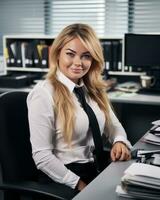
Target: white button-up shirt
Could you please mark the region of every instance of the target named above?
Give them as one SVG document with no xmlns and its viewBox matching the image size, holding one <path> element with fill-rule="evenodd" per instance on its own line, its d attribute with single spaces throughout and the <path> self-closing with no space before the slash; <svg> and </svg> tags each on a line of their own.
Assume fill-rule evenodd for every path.
<svg viewBox="0 0 160 200">
<path fill-rule="evenodd" d="M 75 189 L 75 187 L 80 177 L 73 173 L 73 172 L 66 168 L 65 164 L 68 164 L 73 162 L 84 163 L 88 162 L 93 161 L 93 157 L 92 152 L 94 148 L 94 144 L 93 140 L 92 135 L 89 128 L 89 120 L 87 115 L 81 106 L 73 92 L 74 88 L 77 85 L 74 83 L 63 74 L 59 71 L 57 74 L 58 78 L 69 90 L 72 93 L 76 108 L 75 117 L 75 124 L 72 141 L 70 148 L 64 140 L 63 134 L 61 130 L 61 121 L 57 119 L 55 115 L 54 108 L 54 103 L 53 99 L 54 95 L 54 90 L 49 80 L 40 81 L 29 94 L 27 98 L 28 112 L 29 123 L 30 131 L 30 137 L 32 148 L 33 158 L 36 164 L 37 168 L 42 171 L 55 181 L 60 183 L 65 184 Z M 97 118 L 101 133 L 106 135 L 112 143 L 119 141 L 123 141 L 130 149 L 131 145 L 127 139 L 125 131 L 115 115 L 114 114 L 111 108 L 110 109 L 111 125 L 110 130 L 110 134 L 105 132 L 105 118 L 104 114 L 100 109 L 96 102 L 88 98 L 86 100 L 93 110 Z"/>
</svg>

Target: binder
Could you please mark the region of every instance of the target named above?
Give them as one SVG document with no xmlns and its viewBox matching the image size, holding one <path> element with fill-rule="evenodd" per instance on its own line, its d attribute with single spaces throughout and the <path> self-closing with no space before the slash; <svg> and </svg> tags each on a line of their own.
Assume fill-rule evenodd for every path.
<svg viewBox="0 0 160 200">
<path fill-rule="evenodd" d="M 22 67 L 26 67 L 26 49 L 28 44 L 26 43 L 28 42 L 21 42 L 21 48 L 22 62 Z"/>
<path fill-rule="evenodd" d="M 103 41 L 101 41 L 101 44 L 103 52 L 104 62 L 106 60 L 105 55 L 105 42 Z"/>
<path fill-rule="evenodd" d="M 16 43 L 16 66 L 18 67 L 22 67 L 22 58 L 21 47 L 21 43 L 22 42 L 18 41 Z"/>
<path fill-rule="evenodd" d="M 102 74 L 104 80 L 107 80 L 108 78 L 108 72 L 106 68 L 106 64 L 105 61 L 106 63 L 105 52 L 105 44 L 102 40 L 101 43 L 101 44 L 103 52 L 104 64 L 104 68 Z"/>
<path fill-rule="evenodd" d="M 107 71 L 112 70 L 113 63 L 112 54 L 112 41 L 105 41 L 104 44 L 104 49 L 105 63 L 105 67 Z"/>
<path fill-rule="evenodd" d="M 47 68 L 48 66 L 48 46 L 47 45 L 43 47 L 41 53 L 41 67 L 43 68 Z"/>
<path fill-rule="evenodd" d="M 7 66 L 15 66 L 15 59 L 12 49 L 10 45 L 11 45 L 8 41 L 7 43 L 8 55 Z"/>
<path fill-rule="evenodd" d="M 39 56 L 37 45 L 38 45 L 38 41 L 34 41 L 32 42 L 33 56 L 33 67 L 41 67 L 40 58 L 40 54 Z"/>
<path fill-rule="evenodd" d="M 42 50 L 44 46 L 43 44 L 38 44 L 37 47 L 38 53 L 41 60 L 42 57 Z"/>
<path fill-rule="evenodd" d="M 121 71 L 122 69 L 122 42 L 123 41 L 119 40 L 118 51 L 118 71 Z"/>
<path fill-rule="evenodd" d="M 11 59 L 11 64 L 12 66 L 16 66 L 16 42 L 11 42 L 10 45 L 10 47 L 12 51 L 14 59 Z"/>
<path fill-rule="evenodd" d="M 32 59 L 33 55 L 32 43 L 30 42 L 26 44 L 25 49 L 25 66 L 28 67 L 33 67 L 33 57 Z"/>
<path fill-rule="evenodd" d="M 43 44 L 38 44 L 37 47 L 40 60 L 41 65 L 39 66 L 42 68 L 47 68 L 48 66 L 48 46 L 46 44 L 45 45 L 43 41 L 41 41 L 39 42 Z"/>
<path fill-rule="evenodd" d="M 118 52 L 119 48 L 118 50 L 119 45 L 119 41 L 112 41 L 113 49 L 113 71 L 118 71 Z"/>
<path fill-rule="evenodd" d="M 10 63 L 9 58 L 8 48 L 6 48 L 8 47 L 4 48 L 4 58 L 6 62 L 6 63 L 8 67 Z"/>
<path fill-rule="evenodd" d="M 51 50 L 51 46 L 52 45 L 48 46 L 48 69 L 50 66 L 50 56 Z"/>
</svg>

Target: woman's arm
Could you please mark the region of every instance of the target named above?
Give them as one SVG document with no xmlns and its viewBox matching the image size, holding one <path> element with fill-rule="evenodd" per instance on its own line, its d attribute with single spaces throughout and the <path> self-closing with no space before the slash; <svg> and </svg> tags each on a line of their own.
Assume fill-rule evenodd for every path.
<svg viewBox="0 0 160 200">
<path fill-rule="evenodd" d="M 71 188 L 75 188 L 78 182 L 80 177 L 75 174 L 66 168 L 62 161 L 59 160 L 54 154 L 54 148 L 55 126 L 55 120 L 53 108 L 53 102 L 52 97 L 45 88 L 39 87 L 37 87 L 32 90 L 28 96 L 27 100 L 28 110 L 28 115 L 30 131 L 30 139 L 32 147 L 33 158 L 36 164 L 37 168 L 41 170 L 45 173 L 52 179 L 60 183 L 65 184 L 71 187 Z"/>
<path fill-rule="evenodd" d="M 109 128 L 108 126 L 107 130 L 110 132 L 108 134 L 110 142 L 113 144 L 111 151 L 111 158 L 113 161 L 120 160 L 129 160 L 131 157 L 130 148 L 131 150 L 132 146 L 128 140 L 127 137 L 126 133 L 124 129 L 118 119 L 115 115 L 111 108 L 110 109 L 110 113 L 111 123 Z"/>
</svg>

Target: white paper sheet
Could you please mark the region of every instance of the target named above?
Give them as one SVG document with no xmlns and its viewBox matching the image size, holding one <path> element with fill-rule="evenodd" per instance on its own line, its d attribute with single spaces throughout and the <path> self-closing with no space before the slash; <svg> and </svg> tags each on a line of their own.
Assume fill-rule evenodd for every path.
<svg viewBox="0 0 160 200">
<path fill-rule="evenodd" d="M 150 133 L 146 134 L 143 138 L 145 142 L 146 141 L 147 143 L 147 141 L 154 144 L 159 145 L 160 145 L 160 137 L 152 134 Z"/>
<path fill-rule="evenodd" d="M 155 166 L 147 164 L 141 163 L 134 163 L 132 164 L 126 169 L 124 173 L 127 174 L 134 176 L 142 176 L 154 178 L 156 179 L 160 179 L 160 167 Z"/>
</svg>

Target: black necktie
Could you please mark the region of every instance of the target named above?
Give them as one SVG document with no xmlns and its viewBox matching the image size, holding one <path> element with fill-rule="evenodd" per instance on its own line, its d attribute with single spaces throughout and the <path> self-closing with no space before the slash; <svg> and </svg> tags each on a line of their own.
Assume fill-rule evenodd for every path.
<svg viewBox="0 0 160 200">
<path fill-rule="evenodd" d="M 105 157 L 105 152 L 104 154 L 102 139 L 98 122 L 96 117 L 95 114 L 92 109 L 88 104 L 86 101 L 83 89 L 82 87 L 76 88 L 74 88 L 74 91 L 78 99 L 87 115 L 89 119 L 89 124 L 92 134 L 95 147 L 95 151 L 96 161 L 98 171 L 102 171 L 105 168 L 107 160 L 107 154 Z"/>
</svg>

